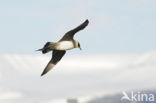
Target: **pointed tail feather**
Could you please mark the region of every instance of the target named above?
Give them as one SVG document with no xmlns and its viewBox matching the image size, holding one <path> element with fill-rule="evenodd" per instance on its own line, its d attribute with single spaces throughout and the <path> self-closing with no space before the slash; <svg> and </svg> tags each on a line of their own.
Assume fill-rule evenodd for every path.
<svg viewBox="0 0 156 103">
<path fill-rule="evenodd" d="M 37 49 L 39 50 L 35 50 L 38 51 L 42 51 L 44 49 Z"/>
</svg>

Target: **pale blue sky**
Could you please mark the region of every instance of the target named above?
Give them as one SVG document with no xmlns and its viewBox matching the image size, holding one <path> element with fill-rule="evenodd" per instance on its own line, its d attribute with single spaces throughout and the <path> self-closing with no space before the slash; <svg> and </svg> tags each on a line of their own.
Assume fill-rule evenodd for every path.
<svg viewBox="0 0 156 103">
<path fill-rule="evenodd" d="M 82 47 L 83 51 L 81 52 L 77 49 L 70 51 L 74 53 L 80 52 L 78 53 L 139 53 L 151 51 L 156 50 L 156 2 L 155 0 L 0 0 L 0 36 L 1 34 L 0 43 L 0 54 L 9 53 L 32 54 L 36 53 L 35 50 L 40 48 L 48 41 L 56 41 L 60 39 L 68 30 L 72 29 L 82 23 L 85 19 L 89 19 L 90 23 L 86 29 L 76 34 L 75 39 L 79 41 Z"/>
</svg>

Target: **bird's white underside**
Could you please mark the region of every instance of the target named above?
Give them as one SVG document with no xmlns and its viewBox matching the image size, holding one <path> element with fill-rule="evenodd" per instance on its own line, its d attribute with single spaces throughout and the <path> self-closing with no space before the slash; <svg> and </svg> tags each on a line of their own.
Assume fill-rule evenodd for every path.
<svg viewBox="0 0 156 103">
<path fill-rule="evenodd" d="M 59 42 L 59 45 L 57 47 L 58 50 L 68 50 L 74 48 L 74 46 L 73 42 L 69 41 L 63 41 Z"/>
</svg>

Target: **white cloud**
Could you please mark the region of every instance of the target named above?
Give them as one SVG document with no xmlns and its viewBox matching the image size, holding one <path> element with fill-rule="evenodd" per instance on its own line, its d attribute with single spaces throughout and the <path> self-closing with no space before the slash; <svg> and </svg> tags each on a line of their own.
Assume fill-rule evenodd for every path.
<svg viewBox="0 0 156 103">
<path fill-rule="evenodd" d="M 0 89 L 0 102 L 5 103 L 2 101 L 15 99 L 16 103 L 21 103 L 22 100 L 25 100 L 25 103 L 29 102 L 34 103 L 35 100 L 38 103 L 65 103 L 67 98 L 76 97 L 80 102 L 84 102 L 91 97 L 95 95 L 106 93 L 107 94 L 111 92 L 112 93 L 119 91 L 131 89 L 138 89 L 155 87 L 156 84 L 154 83 L 155 79 L 155 64 L 156 52 L 151 52 L 144 55 L 136 54 L 118 54 L 86 55 L 81 55 L 65 56 L 58 65 L 56 65 L 55 69 L 43 77 L 40 78 L 40 74 L 43 70 L 45 66 L 48 62 L 52 56 L 43 56 L 21 55 L 10 55 L 0 56 L 1 65 L 4 69 L 0 69 L 3 74 L 1 79 L 3 83 L 0 85 L 4 87 L 11 88 L 8 90 L 4 89 Z M 13 60 L 16 66 L 12 65 L 13 62 L 9 63 Z M 139 65 L 140 63 L 145 65 Z M 78 89 L 72 89 L 76 87 Z M 5 75 L 9 75 L 8 77 Z"/>
<path fill-rule="evenodd" d="M 58 99 L 56 100 L 50 100 L 42 102 L 43 103 L 67 103 L 66 100 L 67 99 Z"/>
<path fill-rule="evenodd" d="M 0 101 L 10 100 L 15 99 L 19 99 L 23 96 L 22 95 L 20 92 L 9 90 L 11 89 L 7 89 L 1 88 L 0 91 Z"/>
<path fill-rule="evenodd" d="M 21 98 L 21 94 L 17 92 L 7 92 L 5 93 L 1 93 L 0 96 L 0 100 L 4 100 L 17 99 Z"/>
<path fill-rule="evenodd" d="M 132 56 L 127 57 L 130 58 L 126 60 L 127 56 L 115 55 L 86 55 L 74 55 L 72 56 L 64 56 L 62 59 L 54 68 L 59 70 L 59 68 L 63 68 L 60 70 L 63 70 L 65 72 L 88 72 L 88 70 L 91 71 L 96 71 L 107 70 L 116 69 L 123 66 L 128 64 L 128 63 L 132 62 L 133 58 L 136 58 Z M 6 55 L 2 57 L 4 59 L 8 61 L 4 63 L 3 62 L 2 67 L 4 64 L 4 68 L 6 64 L 7 65 L 13 68 L 17 71 L 25 74 L 25 73 L 30 75 L 39 74 L 45 67 L 50 60 L 51 59 L 51 55 L 49 56 L 40 56 L 22 55 Z M 22 66 L 22 70 L 21 68 Z"/>
</svg>

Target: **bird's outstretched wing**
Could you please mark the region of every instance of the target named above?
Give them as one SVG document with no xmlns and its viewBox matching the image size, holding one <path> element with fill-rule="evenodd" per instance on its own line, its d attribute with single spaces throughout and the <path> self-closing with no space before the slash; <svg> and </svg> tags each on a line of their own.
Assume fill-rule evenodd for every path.
<svg viewBox="0 0 156 103">
<path fill-rule="evenodd" d="M 89 22 L 88 19 L 86 21 L 77 27 L 69 31 L 64 35 L 60 41 L 66 40 L 73 39 L 74 34 L 81 30 L 82 30 L 87 26 Z"/>
<path fill-rule="evenodd" d="M 52 58 L 49 62 L 44 70 L 41 75 L 42 76 L 48 72 L 59 62 L 66 52 L 66 51 L 53 50 Z"/>
</svg>

